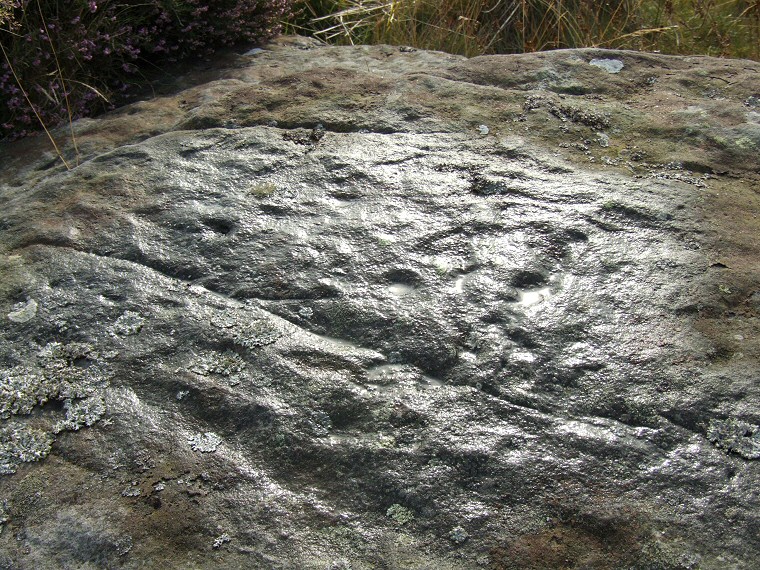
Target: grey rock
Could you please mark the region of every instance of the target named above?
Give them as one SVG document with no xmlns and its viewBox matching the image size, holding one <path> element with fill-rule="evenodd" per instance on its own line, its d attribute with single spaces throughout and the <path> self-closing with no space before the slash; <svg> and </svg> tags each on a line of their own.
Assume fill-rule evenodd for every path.
<svg viewBox="0 0 760 570">
<path fill-rule="evenodd" d="M 617 59 L 603 58 L 598 58 L 596 59 L 592 59 L 589 63 L 590 65 L 598 67 L 604 70 L 609 73 L 618 73 L 624 68 L 624 64 L 621 60 Z"/>
<path fill-rule="evenodd" d="M 573 50 L 515 56 L 466 58 L 385 46 L 327 47 L 303 38 L 281 38 L 253 56 L 230 56 L 160 87 L 164 95 L 73 125 L 81 156 L 71 172 L 58 164 L 41 139 L 0 145 L 0 314 L 7 317 L 0 331 L 0 564 L 14 568 L 554 568 L 752 568 L 760 555 L 757 442 L 760 402 L 757 302 L 759 131 L 747 115 L 760 67 L 758 63 L 599 50 Z M 600 73 L 589 61 L 623 61 L 625 73 Z M 54 132 L 71 164 L 78 160 L 63 128 Z"/>
<path fill-rule="evenodd" d="M 30 299 L 25 303 L 18 303 L 11 312 L 7 315 L 9 320 L 18 323 L 23 323 L 29 321 L 36 316 L 38 305 L 34 299 Z"/>
</svg>

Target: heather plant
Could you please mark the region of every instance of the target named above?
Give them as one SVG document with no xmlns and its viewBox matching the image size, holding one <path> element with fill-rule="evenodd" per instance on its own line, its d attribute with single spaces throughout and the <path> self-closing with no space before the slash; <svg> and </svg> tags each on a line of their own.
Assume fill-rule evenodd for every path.
<svg viewBox="0 0 760 570">
<path fill-rule="evenodd" d="M 186 58 L 207 56 L 220 48 L 259 42 L 278 33 L 281 19 L 289 13 L 290 0 L 0 0 L 0 45 L 3 53 L 0 59 L 0 138 L 17 138 L 40 129 L 109 109 L 128 98 L 152 71 Z"/>
<path fill-rule="evenodd" d="M 10 22 L 12 15 L 13 4 L 12 0 L 0 0 L 0 26 L 3 26 Z"/>
</svg>

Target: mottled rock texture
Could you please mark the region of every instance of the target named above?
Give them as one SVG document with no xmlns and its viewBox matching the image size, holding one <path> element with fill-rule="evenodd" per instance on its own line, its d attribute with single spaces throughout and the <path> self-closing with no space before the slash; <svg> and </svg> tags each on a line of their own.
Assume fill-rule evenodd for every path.
<svg viewBox="0 0 760 570">
<path fill-rule="evenodd" d="M 636 568 L 640 569 L 755 568 L 760 555 L 760 326 L 760 221 L 760 63 L 598 50 L 576 50 L 470 59 L 397 47 L 324 47 L 302 38 L 283 38 L 250 56 L 230 55 L 160 87 L 158 96 L 74 126 L 79 158 L 65 128 L 55 132 L 73 169 L 67 172 L 42 139 L 3 144 L 0 155 L 0 568 L 297 568 L 301 569 Z"/>
</svg>

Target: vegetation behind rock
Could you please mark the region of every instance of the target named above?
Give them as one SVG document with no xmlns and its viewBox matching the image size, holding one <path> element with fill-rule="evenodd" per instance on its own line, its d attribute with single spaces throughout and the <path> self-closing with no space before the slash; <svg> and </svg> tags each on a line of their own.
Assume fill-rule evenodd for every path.
<svg viewBox="0 0 760 570">
<path fill-rule="evenodd" d="M 280 31 L 284 22 L 288 31 L 312 35 L 331 43 L 404 45 L 471 56 L 498 53 L 518 53 L 577 47 L 606 47 L 680 54 L 699 54 L 760 59 L 760 0 L 616 0 L 604 3 L 588 0 L 327 0 L 118 0 L 0 0 L 0 138 L 15 139 L 80 117 L 92 115 L 125 102 L 150 75 L 169 64 L 193 57 L 207 56 L 218 48 L 265 40 Z"/>
<path fill-rule="evenodd" d="M 617 0 L 606 2 L 590 0 L 300 0 L 295 3 L 302 10 L 294 25 L 329 41 L 348 44 L 385 43 L 444 51 L 470 56 L 483 54 L 532 52 L 559 48 L 600 47 L 658 51 L 671 54 L 695 54 L 756 59 L 760 57 L 760 2 L 756 0 Z"/>
<path fill-rule="evenodd" d="M 165 65 L 190 58 L 209 55 L 218 48 L 263 40 L 279 32 L 281 19 L 288 12 L 291 0 L 222 0 L 211 2 L 202 0 L 78 0 L 65 2 L 56 0 L 0 0 L 0 44 L 3 53 L 0 57 L 0 137 L 19 138 L 30 132 L 108 109 L 125 100 L 146 75 Z"/>
</svg>

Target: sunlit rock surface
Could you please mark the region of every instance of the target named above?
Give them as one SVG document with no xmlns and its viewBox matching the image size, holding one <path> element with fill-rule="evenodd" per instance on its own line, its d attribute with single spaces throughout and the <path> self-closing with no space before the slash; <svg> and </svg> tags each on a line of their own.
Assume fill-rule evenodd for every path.
<svg viewBox="0 0 760 570">
<path fill-rule="evenodd" d="M 74 125 L 76 150 L 65 127 L 55 132 L 72 169 L 67 171 L 41 138 L 0 146 L 0 568 L 278 568 L 330 569 L 595 568 L 754 568 L 760 555 L 760 433 L 758 191 L 760 172 L 760 64 L 587 49 L 469 59 L 396 47 L 324 47 L 302 38 L 285 38 L 249 56 L 230 56 L 182 76 L 155 98 Z"/>
</svg>

